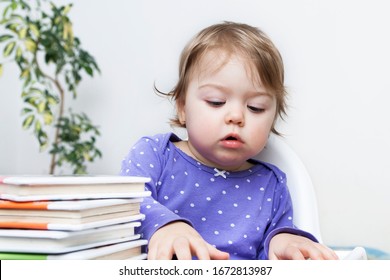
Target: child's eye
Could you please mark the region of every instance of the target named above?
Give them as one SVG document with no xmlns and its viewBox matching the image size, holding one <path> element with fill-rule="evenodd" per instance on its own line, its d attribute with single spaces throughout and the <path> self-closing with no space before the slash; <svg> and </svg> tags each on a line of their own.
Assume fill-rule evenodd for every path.
<svg viewBox="0 0 390 280">
<path fill-rule="evenodd" d="M 263 108 L 258 107 L 254 106 L 251 106 L 249 105 L 247 106 L 249 110 L 255 113 L 261 113 L 265 111 L 265 109 Z"/>
<path fill-rule="evenodd" d="M 214 107 L 219 107 L 225 104 L 227 102 L 223 101 L 219 101 L 207 100 L 205 101 L 210 105 Z"/>
</svg>

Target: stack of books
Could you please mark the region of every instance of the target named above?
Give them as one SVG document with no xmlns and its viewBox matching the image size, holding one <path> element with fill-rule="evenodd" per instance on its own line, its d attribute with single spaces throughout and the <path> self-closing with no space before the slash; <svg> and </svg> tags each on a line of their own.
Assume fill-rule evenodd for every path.
<svg viewBox="0 0 390 280">
<path fill-rule="evenodd" d="M 148 242 L 142 239 L 139 234 L 135 234 L 135 228 L 141 225 L 144 216 L 140 212 L 140 204 L 145 196 L 149 196 L 151 192 L 145 191 L 145 184 L 150 179 L 141 177 L 115 176 L 0 176 L 0 259 L 72 259 L 76 260 L 85 259 L 145 259 L 145 255 L 141 253 L 141 247 Z"/>
</svg>

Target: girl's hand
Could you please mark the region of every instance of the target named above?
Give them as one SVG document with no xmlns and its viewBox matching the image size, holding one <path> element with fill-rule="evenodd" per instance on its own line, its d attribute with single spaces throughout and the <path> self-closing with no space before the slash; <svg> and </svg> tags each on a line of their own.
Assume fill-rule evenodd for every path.
<svg viewBox="0 0 390 280">
<path fill-rule="evenodd" d="M 338 259 L 338 257 L 333 250 L 319 243 L 314 242 L 307 238 L 301 236 L 285 233 L 281 233 L 276 235 L 271 239 L 269 247 L 269 259 L 272 260 L 288 259 L 297 260 L 313 259 L 314 260 L 334 260 Z"/>
<path fill-rule="evenodd" d="M 205 241 L 196 230 L 186 223 L 182 222 L 175 222 L 168 224 L 156 231 L 152 236 L 149 242 L 148 260 L 171 260 L 175 254 L 178 260 L 191 260 L 194 255 L 201 260 L 208 260 L 212 259 L 217 260 L 225 260 L 229 258 L 229 254 L 221 251 L 217 249 Z"/>
</svg>

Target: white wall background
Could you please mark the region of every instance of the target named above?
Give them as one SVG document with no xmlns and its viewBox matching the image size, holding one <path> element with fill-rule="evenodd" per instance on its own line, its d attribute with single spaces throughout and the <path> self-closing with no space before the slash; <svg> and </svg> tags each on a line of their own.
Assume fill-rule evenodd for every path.
<svg viewBox="0 0 390 280">
<path fill-rule="evenodd" d="M 102 136 L 97 144 L 104 154 L 104 158 L 88 168 L 91 174 L 115 174 L 119 172 L 121 159 L 140 136 L 169 131 L 168 118 L 172 116 L 173 108 L 169 102 L 154 94 L 153 89 L 154 81 L 161 90 L 171 90 L 176 80 L 179 54 L 184 45 L 195 33 L 207 25 L 227 20 L 244 22 L 260 27 L 272 38 L 284 57 L 286 72 L 286 84 L 290 92 L 288 119 L 279 126 L 287 141 L 297 152 L 308 167 L 317 191 L 323 239 L 328 245 L 362 245 L 390 251 L 390 183 L 387 176 L 390 169 L 389 119 L 390 85 L 389 71 L 390 63 L 389 6 L 385 0 L 356 1 L 350 0 L 298 0 L 294 1 L 284 0 L 271 1 L 261 0 L 201 0 L 193 1 L 171 0 L 120 0 L 102 1 L 85 0 L 76 2 L 70 16 L 74 23 L 75 34 L 80 38 L 85 49 L 94 55 L 102 71 L 101 75 L 84 79 L 79 88 L 79 96 L 74 105 L 75 109 L 86 112 L 101 128 Z M 0 174 L 48 173 L 49 155 L 39 152 L 33 136 L 21 129 L 21 116 L 20 84 L 14 66 L 6 66 L 0 81 Z M 61 3 L 70 3 L 64 0 L 56 0 Z"/>
</svg>

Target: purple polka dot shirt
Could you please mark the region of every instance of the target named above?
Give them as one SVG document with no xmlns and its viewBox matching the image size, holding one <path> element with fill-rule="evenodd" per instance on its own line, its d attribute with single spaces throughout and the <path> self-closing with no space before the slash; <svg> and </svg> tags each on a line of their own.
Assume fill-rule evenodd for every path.
<svg viewBox="0 0 390 280">
<path fill-rule="evenodd" d="M 150 177 L 151 181 L 145 186 L 153 194 L 144 200 L 141 206 L 141 212 L 145 214 L 145 219 L 136 231 L 148 240 L 157 229 L 173 221 L 184 221 L 194 227 L 206 241 L 220 250 L 230 253 L 230 259 L 268 259 L 269 240 L 277 233 L 286 232 L 304 236 L 316 241 L 312 235 L 296 228 L 293 224 L 293 212 L 291 199 L 286 184 L 285 174 L 276 167 L 270 164 L 254 160 L 250 160 L 253 165 L 250 169 L 234 172 L 216 169 L 202 164 L 176 147 L 172 142 L 181 141 L 175 134 L 169 133 L 142 138 L 135 144 L 122 163 L 121 175 Z"/>
</svg>

